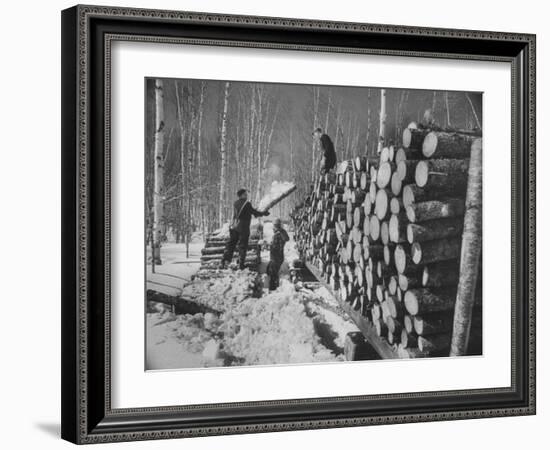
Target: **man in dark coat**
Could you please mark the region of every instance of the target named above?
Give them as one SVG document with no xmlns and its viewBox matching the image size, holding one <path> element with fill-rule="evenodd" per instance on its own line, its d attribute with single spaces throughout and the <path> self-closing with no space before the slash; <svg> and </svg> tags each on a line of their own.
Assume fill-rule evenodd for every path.
<svg viewBox="0 0 550 450">
<path fill-rule="evenodd" d="M 319 141 L 321 151 L 323 152 L 323 156 L 321 162 L 321 166 L 320 173 L 325 174 L 327 173 L 336 166 L 336 155 L 333 143 L 329 136 L 326 134 L 324 134 L 321 128 L 316 128 L 312 134 L 315 139 Z"/>
<path fill-rule="evenodd" d="M 282 221 L 278 218 L 273 222 L 273 238 L 270 247 L 270 259 L 266 271 L 269 277 L 269 290 L 275 290 L 279 285 L 279 271 L 284 259 L 284 249 L 285 243 L 289 241 L 289 236 L 282 226 Z"/>
<path fill-rule="evenodd" d="M 247 197 L 247 193 L 246 189 L 240 189 L 237 193 L 238 199 L 234 204 L 234 210 L 233 221 L 229 229 L 230 237 L 226 245 L 225 251 L 222 260 L 222 268 L 232 261 L 233 255 L 238 242 L 239 245 L 239 267 L 242 271 L 245 267 L 245 263 L 250 233 L 250 225 L 252 216 L 257 217 L 269 215 L 269 211 L 264 212 L 260 212 L 253 208 Z"/>
</svg>

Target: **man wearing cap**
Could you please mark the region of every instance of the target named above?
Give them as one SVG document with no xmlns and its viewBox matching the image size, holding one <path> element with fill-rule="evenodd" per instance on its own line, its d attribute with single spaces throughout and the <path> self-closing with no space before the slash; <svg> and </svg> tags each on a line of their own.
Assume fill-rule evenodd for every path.
<svg viewBox="0 0 550 450">
<path fill-rule="evenodd" d="M 266 271 L 269 276 L 269 290 L 274 291 L 279 285 L 279 271 L 284 259 L 284 249 L 285 243 L 289 241 L 289 237 L 287 233 L 284 229 L 280 218 L 276 218 L 273 224 L 273 236 L 270 248 L 270 260 Z"/>
<path fill-rule="evenodd" d="M 316 128 L 312 134 L 314 138 L 320 143 L 320 148 L 323 152 L 323 156 L 321 162 L 321 168 L 320 173 L 325 174 L 335 167 L 336 163 L 336 155 L 334 147 L 332 141 L 328 135 L 323 133 L 323 130 L 320 128 Z"/>
<path fill-rule="evenodd" d="M 230 227 L 230 238 L 226 245 L 225 251 L 222 260 L 222 268 L 232 261 L 233 255 L 238 242 L 239 246 L 239 267 L 242 271 L 245 267 L 245 263 L 250 233 L 250 225 L 252 216 L 257 217 L 269 215 L 269 211 L 264 212 L 260 212 L 253 208 L 247 197 L 247 189 L 239 189 L 237 193 L 238 198 L 234 204 L 234 211 L 233 220 Z"/>
</svg>

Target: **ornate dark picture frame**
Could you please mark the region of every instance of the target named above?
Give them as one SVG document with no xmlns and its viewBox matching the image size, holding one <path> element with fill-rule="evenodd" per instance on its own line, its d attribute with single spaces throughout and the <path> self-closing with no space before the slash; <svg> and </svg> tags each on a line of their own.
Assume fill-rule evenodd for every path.
<svg viewBox="0 0 550 450">
<path fill-rule="evenodd" d="M 524 34 L 317 21 L 89 6 L 76 6 L 62 12 L 62 438 L 77 443 L 89 443 L 367 425 L 535 414 L 535 35 Z M 512 70 L 512 334 L 512 386 L 504 388 L 325 398 L 205 405 L 119 409 L 111 408 L 110 294 L 110 47 L 115 40 L 288 49 L 510 62 Z"/>
</svg>

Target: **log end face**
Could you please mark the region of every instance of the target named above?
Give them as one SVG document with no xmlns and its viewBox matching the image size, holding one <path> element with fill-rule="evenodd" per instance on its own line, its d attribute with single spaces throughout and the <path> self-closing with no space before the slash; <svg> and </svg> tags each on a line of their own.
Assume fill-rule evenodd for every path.
<svg viewBox="0 0 550 450">
<path fill-rule="evenodd" d="M 402 161 L 406 160 L 407 158 L 406 153 L 403 148 L 401 148 L 396 151 L 394 158 L 395 163 L 398 164 Z"/>
<path fill-rule="evenodd" d="M 410 129 L 408 128 L 407 128 L 403 131 L 402 142 L 404 148 L 409 148 L 411 142 L 411 138 L 412 134 Z"/>
<path fill-rule="evenodd" d="M 413 263 L 418 264 L 422 261 L 422 251 L 421 244 L 417 242 L 416 242 L 412 244 L 411 249 L 412 259 Z"/>
<path fill-rule="evenodd" d="M 406 207 L 406 214 L 408 219 L 411 223 L 415 223 L 416 222 L 416 218 L 415 211 L 412 205 L 410 205 Z"/>
<path fill-rule="evenodd" d="M 399 241 L 399 219 L 397 215 L 392 215 L 389 222 L 389 237 L 391 242 L 398 243 Z"/>
<path fill-rule="evenodd" d="M 414 194 L 413 189 L 411 185 L 406 185 L 403 187 L 402 194 L 402 199 L 403 205 L 406 209 L 406 207 L 412 205 L 414 202 Z"/>
<path fill-rule="evenodd" d="M 420 161 L 416 166 L 415 173 L 415 181 L 418 187 L 424 187 L 427 183 L 428 180 L 429 170 L 428 164 L 424 161 Z"/>
<path fill-rule="evenodd" d="M 397 245 L 394 252 L 394 259 L 396 267 L 397 270 L 400 274 L 404 272 L 406 267 L 406 254 L 404 249 L 401 245 Z"/>
<path fill-rule="evenodd" d="M 429 270 L 428 266 L 425 266 L 422 273 L 422 286 L 426 286 L 428 282 L 429 278 Z"/>
<path fill-rule="evenodd" d="M 410 315 L 415 316 L 418 312 L 418 301 L 414 292 L 412 291 L 407 291 L 405 294 L 404 299 L 405 307 L 407 311 L 408 311 Z"/>
<path fill-rule="evenodd" d="M 404 160 L 400 160 L 402 161 L 397 162 L 397 166 L 396 171 L 397 175 L 401 181 L 402 180 L 406 177 L 407 168 Z"/>
<path fill-rule="evenodd" d="M 407 241 L 411 244 L 413 243 L 414 239 L 414 235 L 413 230 L 411 224 L 408 224 L 407 227 L 407 233 L 406 231 L 407 237 Z"/>
<path fill-rule="evenodd" d="M 405 315 L 404 320 L 404 331 L 407 331 L 405 332 L 410 333 L 414 331 L 413 318 L 413 316 L 407 315 Z"/>
<path fill-rule="evenodd" d="M 422 148 L 423 155 L 427 158 L 428 158 L 432 157 L 436 150 L 438 141 L 437 135 L 433 132 L 429 132 L 424 139 L 423 143 Z"/>
</svg>

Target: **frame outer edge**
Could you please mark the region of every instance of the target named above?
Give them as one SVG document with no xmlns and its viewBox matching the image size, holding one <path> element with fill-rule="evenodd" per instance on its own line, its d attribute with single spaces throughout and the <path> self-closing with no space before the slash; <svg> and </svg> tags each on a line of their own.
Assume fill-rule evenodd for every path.
<svg viewBox="0 0 550 450">
<path fill-rule="evenodd" d="M 62 256 L 62 437 L 75 443 L 90 443 L 263 432 L 428 421 L 534 414 L 535 410 L 535 222 L 535 35 L 527 34 L 385 25 L 284 18 L 260 17 L 98 6 L 79 5 L 62 12 L 62 207 L 63 241 Z M 523 43 L 528 54 L 528 76 L 523 87 L 528 95 L 525 108 L 528 136 L 526 140 L 528 207 L 528 232 L 521 237 L 529 239 L 527 286 L 529 290 L 528 303 L 528 344 L 524 362 L 528 375 L 528 399 L 526 406 L 461 412 L 435 413 L 343 419 L 285 422 L 259 425 L 211 427 L 160 431 L 142 431 L 101 434 L 89 429 L 87 395 L 87 363 L 88 357 L 87 320 L 89 293 L 87 289 L 88 241 L 88 187 L 89 179 L 87 155 L 88 125 L 88 23 L 92 16 L 124 17 L 185 23 L 189 22 L 208 25 L 223 24 L 242 24 L 252 27 L 273 26 L 294 29 L 302 28 L 323 30 L 372 32 L 433 37 L 457 37 Z"/>
<path fill-rule="evenodd" d="M 62 283 L 61 295 L 62 307 L 61 334 L 62 349 L 61 366 L 61 437 L 74 443 L 79 442 L 77 397 L 78 389 L 78 338 L 77 334 L 78 322 L 77 253 L 76 249 L 77 235 L 77 119 L 78 104 L 77 99 L 77 31 L 78 7 L 62 10 L 61 17 L 62 26 L 61 63 L 62 104 L 61 121 L 61 153 L 62 191 L 61 195 L 62 213 L 62 265 L 61 269 Z"/>
</svg>

